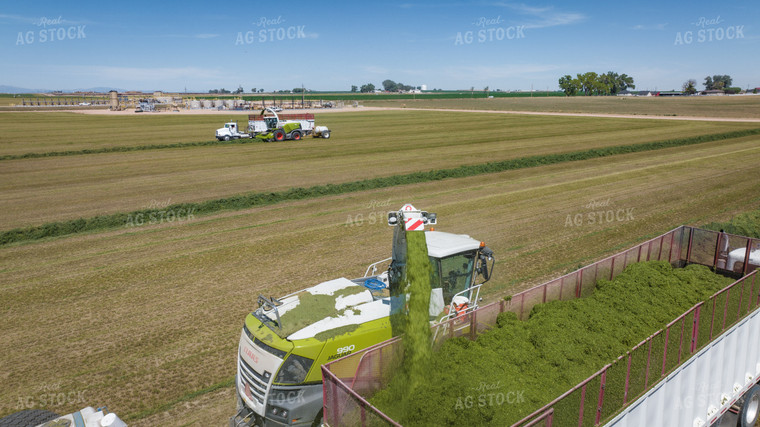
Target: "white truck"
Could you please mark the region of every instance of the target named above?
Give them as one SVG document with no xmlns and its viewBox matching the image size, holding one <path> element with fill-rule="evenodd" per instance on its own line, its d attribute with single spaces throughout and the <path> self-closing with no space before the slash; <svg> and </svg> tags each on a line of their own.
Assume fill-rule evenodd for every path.
<svg viewBox="0 0 760 427">
<path fill-rule="evenodd" d="M 255 138 L 267 141 L 300 140 L 304 137 L 310 135 L 316 138 L 330 139 L 331 132 L 328 127 L 315 125 L 315 115 L 310 113 L 290 114 L 278 114 L 276 108 L 267 107 L 257 115 L 249 115 L 249 119 L 247 132 L 241 132 L 237 123 L 233 121 L 227 122 L 224 127 L 216 130 L 216 139 L 220 141 L 228 141 L 232 139 L 249 138 Z"/>
<path fill-rule="evenodd" d="M 233 121 L 225 123 L 224 127 L 217 129 L 215 135 L 217 140 L 222 141 L 228 141 L 232 139 L 248 138 L 252 138 L 252 135 L 250 133 L 246 133 L 240 132 L 237 122 Z"/>
</svg>

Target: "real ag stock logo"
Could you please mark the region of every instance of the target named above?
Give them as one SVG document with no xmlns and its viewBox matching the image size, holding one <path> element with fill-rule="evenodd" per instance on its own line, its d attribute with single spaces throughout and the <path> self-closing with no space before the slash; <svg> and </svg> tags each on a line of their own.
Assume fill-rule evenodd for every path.
<svg viewBox="0 0 760 427">
<path fill-rule="evenodd" d="M 276 18 L 270 18 L 262 17 L 252 23 L 260 29 L 256 31 L 238 32 L 236 38 L 235 45 L 272 42 L 279 41 L 301 39 L 306 39 L 305 25 L 287 26 L 283 26 L 285 21 L 281 15 Z"/>
<path fill-rule="evenodd" d="M 574 214 L 568 214 L 565 220 L 565 227 L 579 227 L 585 225 L 601 225 L 616 222 L 628 222 L 634 220 L 634 207 L 615 208 L 609 197 L 605 200 L 598 200 L 594 199 L 584 206 L 587 212 L 578 212 Z"/>
<path fill-rule="evenodd" d="M 674 45 L 688 45 L 694 42 L 701 43 L 727 40 L 744 39 L 744 25 L 721 25 L 725 22 L 719 15 L 715 18 L 700 17 L 697 21 L 691 24 L 699 29 L 695 31 L 676 32 Z"/>
<path fill-rule="evenodd" d="M 42 43 L 67 40 L 82 39 L 86 39 L 85 29 L 86 25 L 77 25 L 65 26 L 62 16 L 55 18 L 42 17 L 37 21 L 33 24 L 42 28 L 37 31 L 32 30 L 24 32 L 18 32 L 17 36 L 16 45 L 28 45 L 37 42 Z"/>
<path fill-rule="evenodd" d="M 454 42 L 455 46 L 469 44 L 474 42 L 481 43 L 509 40 L 521 39 L 525 38 L 525 25 L 511 26 L 502 26 L 503 21 L 500 15 L 495 18 L 480 17 L 471 24 L 480 29 L 473 31 L 457 32 Z"/>
</svg>

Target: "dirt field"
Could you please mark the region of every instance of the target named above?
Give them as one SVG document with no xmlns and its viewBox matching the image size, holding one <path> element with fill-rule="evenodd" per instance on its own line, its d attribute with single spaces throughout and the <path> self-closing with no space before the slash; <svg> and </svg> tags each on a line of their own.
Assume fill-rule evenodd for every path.
<svg viewBox="0 0 760 427">
<path fill-rule="evenodd" d="M 487 301 L 514 292 L 682 224 L 699 224 L 760 207 L 759 137 L 745 137 L 669 149 L 325 197 L 192 218 L 182 222 L 140 226 L 0 247 L 0 300 L 5 302 L 0 313 L 0 383 L 0 417 L 31 403 L 63 414 L 86 405 L 106 405 L 133 425 L 225 425 L 235 406 L 231 385 L 241 324 L 259 294 L 280 295 L 332 278 L 361 276 L 367 264 L 389 256 L 391 229 L 377 219 L 407 201 L 438 214 L 440 230 L 464 233 L 485 240 L 498 257 L 494 277 L 484 290 Z M 758 126 L 750 124 L 480 114 L 470 113 L 478 125 L 454 138 L 446 125 L 462 121 L 460 112 L 395 112 L 331 115 L 328 124 L 336 129 L 330 141 L 308 141 L 299 146 L 270 144 L 206 147 L 2 161 L 2 228 L 140 207 L 145 204 L 212 198 L 247 190 L 272 189 L 450 166 L 589 147 L 642 142 Z M 57 119 L 61 130 L 25 142 L 24 149 L 50 151 L 78 143 L 73 137 L 83 125 L 68 114 Z M 180 116 L 151 124 L 160 135 L 192 125 L 210 135 L 218 118 Z M 592 214 L 598 201 L 630 213 L 621 221 L 567 224 L 567 216 Z M 137 137 L 150 118 L 124 124 L 124 132 L 103 142 L 95 134 L 86 145 L 150 143 Z M 41 404 L 49 393 L 68 395 L 61 403 Z M 79 116 L 90 126 L 104 126 L 96 116 Z M 24 151 L 2 144 L 0 154 Z M 0 126 L 10 127 L 4 114 Z"/>
</svg>

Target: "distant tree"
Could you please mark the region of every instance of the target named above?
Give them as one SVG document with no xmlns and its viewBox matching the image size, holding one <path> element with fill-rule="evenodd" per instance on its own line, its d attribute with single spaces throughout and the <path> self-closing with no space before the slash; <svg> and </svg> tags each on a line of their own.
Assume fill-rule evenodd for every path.
<svg viewBox="0 0 760 427">
<path fill-rule="evenodd" d="M 683 83 L 682 88 L 684 93 L 691 95 L 696 93 L 697 92 L 696 85 L 697 83 L 695 79 L 689 79 L 689 80 Z"/>
<path fill-rule="evenodd" d="M 740 93 L 742 89 L 739 87 L 728 87 L 724 89 L 724 92 L 728 94 L 736 94 Z"/>
<path fill-rule="evenodd" d="M 259 90 L 260 93 L 264 93 L 266 91 L 262 88 L 260 89 Z"/>
<path fill-rule="evenodd" d="M 629 88 L 635 88 L 634 79 L 626 74 L 619 74 L 609 70 L 607 73 L 601 74 L 594 72 L 588 72 L 581 74 L 577 74 L 575 79 L 569 75 L 565 75 L 559 79 L 559 86 L 567 96 L 572 96 L 580 92 L 587 96 L 594 95 L 615 95 Z"/>
<path fill-rule="evenodd" d="M 292 91 L 292 93 L 300 93 L 305 92 L 305 89 L 303 88 L 294 88 Z"/>
<path fill-rule="evenodd" d="M 243 87 L 241 86 L 239 86 L 234 93 L 237 94 L 242 94 L 244 91 Z"/>
<path fill-rule="evenodd" d="M 394 92 L 398 91 L 398 84 L 392 80 L 388 79 L 387 79 L 382 82 L 382 83 L 384 90 L 390 92 Z"/>
<path fill-rule="evenodd" d="M 366 84 L 361 86 L 360 91 L 360 92 L 365 93 L 373 92 L 375 91 L 375 87 L 372 83 L 368 83 Z"/>
<path fill-rule="evenodd" d="M 251 91 L 252 93 L 256 93 L 257 92 L 257 88 L 252 88 Z"/>
<path fill-rule="evenodd" d="M 634 78 L 624 73 L 618 76 L 616 83 L 620 91 L 629 89 L 635 89 Z M 613 93 L 618 93 L 617 91 Z"/>
<path fill-rule="evenodd" d="M 724 88 L 728 88 L 732 86 L 732 78 L 728 75 L 717 75 L 712 77 L 715 82 L 719 81 L 723 82 L 723 86 Z"/>
<path fill-rule="evenodd" d="M 559 85 L 560 89 L 562 89 L 566 96 L 575 96 L 580 88 L 580 82 L 578 79 L 574 79 L 569 75 L 565 75 L 559 79 Z"/>
<path fill-rule="evenodd" d="M 731 87 L 732 83 L 732 78 L 728 75 L 714 75 L 705 77 L 704 85 L 706 90 L 719 90 Z"/>
<path fill-rule="evenodd" d="M 356 85 L 352 85 L 351 88 L 351 92 L 356 92 L 358 91 L 358 87 Z"/>
<path fill-rule="evenodd" d="M 586 96 L 590 96 L 595 94 L 598 90 L 600 86 L 604 86 L 604 84 L 598 80 L 599 77 L 597 73 L 593 72 L 588 72 L 581 74 L 577 74 L 577 78 L 580 83 L 580 89 Z"/>
<path fill-rule="evenodd" d="M 207 91 L 212 94 L 216 94 L 220 92 L 216 89 L 212 89 L 212 90 Z"/>
</svg>

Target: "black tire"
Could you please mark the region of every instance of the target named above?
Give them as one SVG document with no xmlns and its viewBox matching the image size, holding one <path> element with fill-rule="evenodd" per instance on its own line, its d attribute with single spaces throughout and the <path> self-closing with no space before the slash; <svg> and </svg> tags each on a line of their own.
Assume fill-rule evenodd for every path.
<svg viewBox="0 0 760 427">
<path fill-rule="evenodd" d="M 739 427 L 754 427 L 760 417 L 760 385 L 755 384 L 746 394 L 743 405 L 739 413 Z"/>
<path fill-rule="evenodd" d="M 59 417 L 59 415 L 50 411 L 38 409 L 29 409 L 20 411 L 7 416 L 0 419 L 0 427 L 33 427 L 55 419 Z"/>
<path fill-rule="evenodd" d="M 327 139 L 331 138 L 330 137 L 330 131 L 325 131 L 323 132 L 322 133 L 322 138 Z"/>
<path fill-rule="evenodd" d="M 229 141 L 230 139 L 230 137 L 228 136 L 224 136 L 224 141 Z"/>
<path fill-rule="evenodd" d="M 291 139 L 296 140 L 296 141 L 301 140 L 302 135 L 300 131 L 296 130 L 291 133 Z"/>
<path fill-rule="evenodd" d="M 320 409 L 319 413 L 317 415 L 314 420 L 312 424 L 312 427 L 321 427 L 323 423 L 323 409 Z"/>
<path fill-rule="evenodd" d="M 285 138 L 285 134 L 283 130 L 279 129 L 278 129 L 273 132 L 273 139 L 276 141 L 283 141 Z"/>
</svg>

